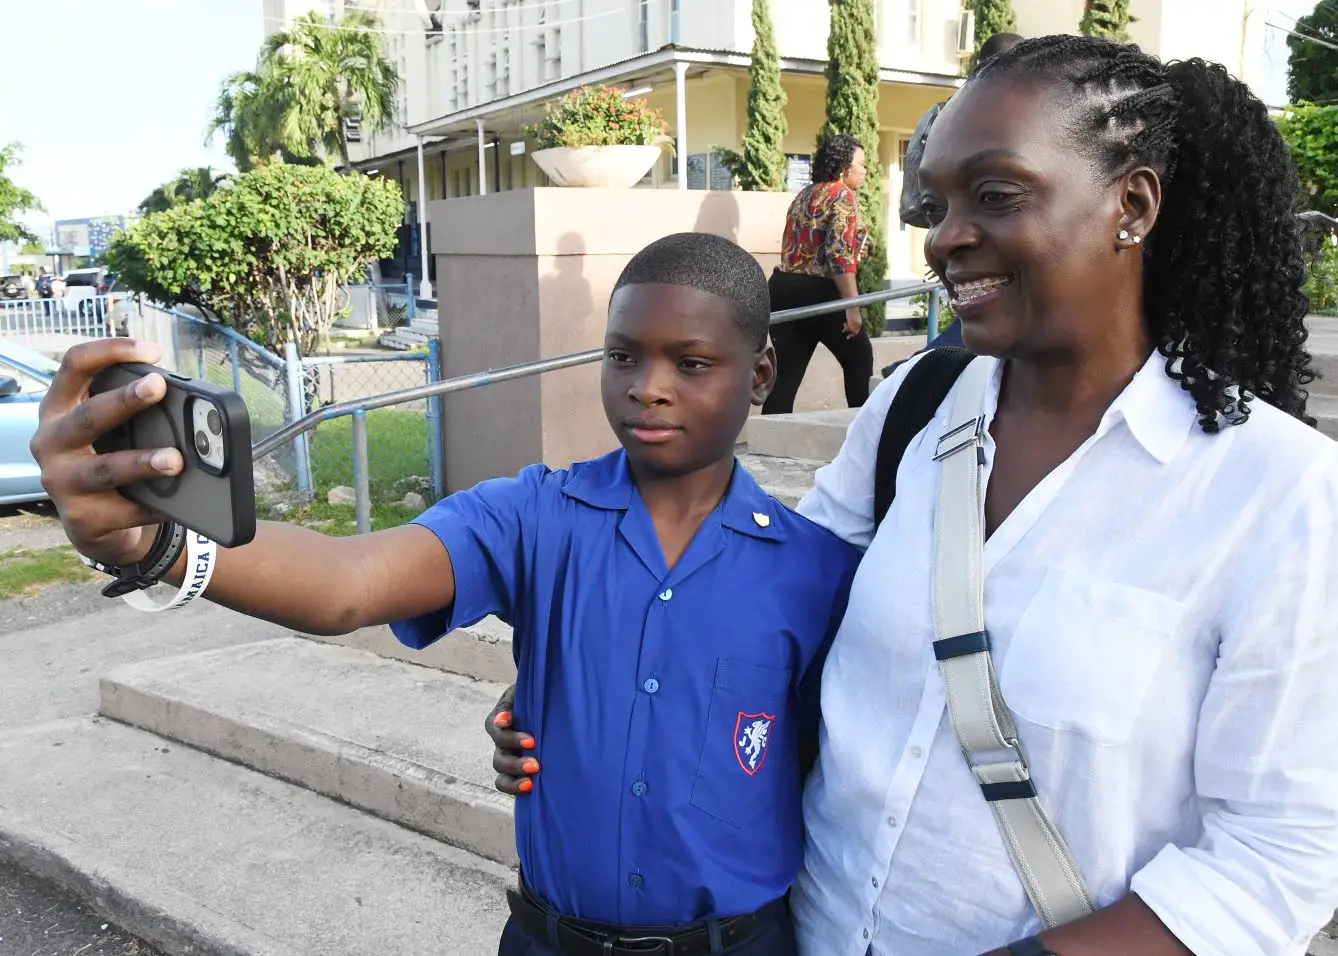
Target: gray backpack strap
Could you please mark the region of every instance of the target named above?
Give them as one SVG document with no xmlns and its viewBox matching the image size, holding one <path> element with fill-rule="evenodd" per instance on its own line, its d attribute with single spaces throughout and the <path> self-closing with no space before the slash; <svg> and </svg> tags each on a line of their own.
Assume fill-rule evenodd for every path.
<svg viewBox="0 0 1338 956">
<path fill-rule="evenodd" d="M 976 358 L 960 376 L 954 394 L 949 428 L 938 442 L 935 459 L 941 465 L 934 529 L 933 580 L 934 650 L 946 690 L 950 720 L 964 756 L 992 810 L 1007 850 L 1034 909 L 1047 927 L 1070 922 L 1095 910 L 1094 900 L 1064 840 L 1048 816 L 1031 779 L 1011 713 L 1003 699 L 993 664 L 983 614 L 984 560 L 984 402 L 993 369 L 990 359 Z"/>
</svg>

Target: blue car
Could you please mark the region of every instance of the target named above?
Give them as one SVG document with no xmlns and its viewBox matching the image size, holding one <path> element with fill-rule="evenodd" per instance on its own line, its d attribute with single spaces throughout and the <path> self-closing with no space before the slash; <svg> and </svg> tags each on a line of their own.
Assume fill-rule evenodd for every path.
<svg viewBox="0 0 1338 956">
<path fill-rule="evenodd" d="M 29 450 L 29 443 L 37 427 L 39 402 L 47 392 L 59 365 L 43 355 L 0 338 L 0 505 L 11 505 L 44 500 L 48 497 L 41 484 L 39 469 Z"/>
</svg>

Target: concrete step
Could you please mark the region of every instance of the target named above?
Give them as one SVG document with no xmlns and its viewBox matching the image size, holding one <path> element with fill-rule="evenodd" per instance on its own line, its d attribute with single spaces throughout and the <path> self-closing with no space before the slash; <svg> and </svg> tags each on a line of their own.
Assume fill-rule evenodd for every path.
<svg viewBox="0 0 1338 956">
<path fill-rule="evenodd" d="M 416 316 L 409 321 L 408 331 L 429 338 L 435 338 L 439 333 L 439 327 L 437 319 L 435 315 L 429 317 L 423 316 Z"/>
<path fill-rule="evenodd" d="M 0 734 L 0 855 L 72 891 L 109 919 L 173 956 L 430 956 L 494 954 L 505 915 L 504 886 L 512 879 L 511 870 L 296 787 L 107 720 L 76 718 Z"/>
<path fill-rule="evenodd" d="M 300 635 L 315 641 L 371 652 L 380 656 L 426 667 L 430 667 L 483 681 L 505 684 L 513 683 L 516 674 L 512 650 L 512 632 L 510 626 L 494 617 L 489 617 L 470 627 L 452 632 L 424 650 L 414 650 L 400 643 L 387 626 L 368 627 L 347 635 L 328 636 Z"/>
<path fill-rule="evenodd" d="M 843 408 L 781 415 L 755 416 L 749 419 L 745 432 L 747 448 L 754 455 L 829 463 L 839 451 L 848 428 L 857 413 L 856 409 Z"/>
<path fill-rule="evenodd" d="M 1307 404 L 1307 410 L 1309 414 L 1317 419 L 1317 425 L 1320 431 L 1331 438 L 1338 439 L 1338 397 L 1317 395 L 1310 398 Z"/>
<path fill-rule="evenodd" d="M 384 348 L 402 351 L 406 351 L 426 344 L 430 337 L 406 328 L 401 328 L 379 337 L 378 342 Z"/>
<path fill-rule="evenodd" d="M 371 653 L 291 637 L 212 652 L 145 662 L 118 669 L 101 680 L 101 714 L 293 783 L 497 862 L 511 863 L 515 860 L 511 798 L 495 791 L 490 746 L 482 725 L 503 688 L 441 671 L 378 657 Z"/>
<path fill-rule="evenodd" d="M 817 469 L 823 466 L 824 462 L 777 457 L 747 453 L 739 455 L 739 460 L 764 491 L 792 510 L 813 486 L 813 477 Z"/>
</svg>

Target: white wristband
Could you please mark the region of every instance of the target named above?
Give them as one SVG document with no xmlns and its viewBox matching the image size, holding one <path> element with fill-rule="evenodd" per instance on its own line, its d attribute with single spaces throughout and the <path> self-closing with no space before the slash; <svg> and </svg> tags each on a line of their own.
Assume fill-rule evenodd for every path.
<svg viewBox="0 0 1338 956">
<path fill-rule="evenodd" d="M 186 574 L 182 584 L 173 598 L 164 603 L 156 603 L 149 593 L 158 589 L 136 590 L 122 595 L 124 601 L 136 609 L 148 612 L 158 612 L 182 607 L 203 593 L 207 587 L 214 571 L 217 548 L 217 544 L 205 536 L 192 531 L 187 534 L 187 555 Z"/>
</svg>

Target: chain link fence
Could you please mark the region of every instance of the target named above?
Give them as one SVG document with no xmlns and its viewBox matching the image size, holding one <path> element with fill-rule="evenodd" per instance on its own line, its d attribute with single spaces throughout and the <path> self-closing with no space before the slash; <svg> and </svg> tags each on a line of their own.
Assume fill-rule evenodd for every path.
<svg viewBox="0 0 1338 956">
<path fill-rule="evenodd" d="M 275 355 L 234 330 L 183 312 L 144 304 L 132 315 L 130 335 L 158 343 L 164 351 L 162 365 L 174 372 L 227 387 L 241 395 L 249 412 L 253 443 L 264 439 L 285 425 L 328 406 L 436 381 L 440 366 L 434 341 L 425 352 L 408 354 L 369 350 L 334 355 L 302 357 L 291 346 L 283 356 Z M 368 412 L 368 471 L 374 504 L 394 504 L 413 492 L 430 504 L 440 486 L 439 404 L 421 401 Z M 351 504 L 355 477 L 351 419 L 346 414 L 323 422 L 255 464 L 257 494 L 294 492 L 303 499 Z"/>
</svg>

